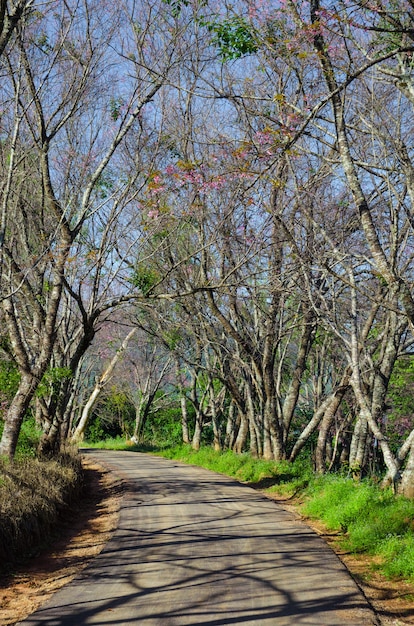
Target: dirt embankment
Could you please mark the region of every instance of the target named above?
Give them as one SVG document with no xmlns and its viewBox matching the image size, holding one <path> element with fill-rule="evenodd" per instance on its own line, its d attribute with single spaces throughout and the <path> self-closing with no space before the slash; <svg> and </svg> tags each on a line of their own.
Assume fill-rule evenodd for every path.
<svg viewBox="0 0 414 626">
<path fill-rule="evenodd" d="M 68 582 L 86 566 L 88 562 L 102 550 L 112 532 L 116 528 L 121 494 L 121 484 L 111 474 L 101 467 L 89 461 L 84 461 L 85 487 L 81 498 L 74 503 L 70 510 L 65 512 L 59 526 L 59 532 L 45 549 L 13 567 L 8 573 L 0 577 L 0 626 L 10 626 L 25 618 L 38 608 L 56 591 Z"/>
</svg>

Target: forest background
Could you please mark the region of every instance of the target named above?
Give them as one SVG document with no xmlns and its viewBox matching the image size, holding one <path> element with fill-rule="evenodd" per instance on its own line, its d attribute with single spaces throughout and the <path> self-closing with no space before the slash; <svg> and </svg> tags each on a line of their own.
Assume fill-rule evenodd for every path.
<svg viewBox="0 0 414 626">
<path fill-rule="evenodd" d="M 410 1 L 331 1 L 228 2 L 177 0 L 0 1 L 0 246 L 1 348 L 0 359 L 1 429 L 0 454 L 13 459 L 24 423 L 33 419 L 42 433 L 38 455 L 55 454 L 67 441 L 101 437 L 116 433 L 139 442 L 157 429 L 198 449 L 203 442 L 260 458 L 293 462 L 303 454 L 318 473 L 336 470 L 356 478 L 369 475 L 405 495 L 414 496 L 413 351 L 414 309 L 413 277 L 414 177 L 413 159 L 414 49 L 414 4 Z"/>
</svg>

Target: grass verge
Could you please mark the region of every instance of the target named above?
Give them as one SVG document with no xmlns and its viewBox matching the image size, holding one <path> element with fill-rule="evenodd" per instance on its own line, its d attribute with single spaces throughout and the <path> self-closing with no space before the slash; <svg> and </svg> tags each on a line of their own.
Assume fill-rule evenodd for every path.
<svg viewBox="0 0 414 626">
<path fill-rule="evenodd" d="M 414 582 L 414 501 L 394 494 L 391 490 L 383 490 L 368 480 L 357 483 L 351 479 L 342 477 L 328 475 L 314 480 L 306 492 L 306 503 L 303 510 L 309 517 L 322 520 L 329 530 L 341 531 L 341 544 L 346 550 L 356 554 L 368 554 L 379 558 L 378 569 L 389 578 L 402 578 Z"/>
</svg>

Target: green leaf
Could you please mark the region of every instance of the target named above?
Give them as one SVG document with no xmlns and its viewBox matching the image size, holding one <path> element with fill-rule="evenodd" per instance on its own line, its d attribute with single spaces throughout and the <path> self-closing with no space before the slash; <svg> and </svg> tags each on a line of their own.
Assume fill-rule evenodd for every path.
<svg viewBox="0 0 414 626">
<path fill-rule="evenodd" d="M 237 59 L 243 56 L 257 52 L 258 48 L 257 42 L 251 27 L 245 19 L 241 17 L 237 17 L 220 22 L 214 22 L 206 23 L 208 30 L 215 34 L 212 41 L 219 49 L 222 57 L 224 61 Z"/>
<path fill-rule="evenodd" d="M 159 281 L 159 274 L 154 270 L 143 265 L 137 265 L 134 271 L 133 275 L 131 279 L 132 284 L 140 289 L 144 296 L 147 296 L 153 288 Z"/>
</svg>

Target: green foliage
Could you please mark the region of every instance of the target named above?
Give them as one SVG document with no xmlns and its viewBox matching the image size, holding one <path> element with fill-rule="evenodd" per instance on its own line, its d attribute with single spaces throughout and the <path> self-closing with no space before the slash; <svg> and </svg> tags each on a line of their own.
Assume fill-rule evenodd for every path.
<svg viewBox="0 0 414 626">
<path fill-rule="evenodd" d="M 182 338 L 182 334 L 181 334 L 180 330 L 172 328 L 170 329 L 172 330 L 165 331 L 163 334 L 163 338 L 165 342 L 170 350 L 174 350 L 177 346 Z"/>
<path fill-rule="evenodd" d="M 29 458 L 34 458 L 36 455 L 38 446 L 42 433 L 36 424 L 33 416 L 29 415 L 24 419 L 20 431 L 17 445 L 15 459 Z M 0 438 L 4 428 L 4 422 L 0 419 Z"/>
<path fill-rule="evenodd" d="M 105 400 L 106 411 L 113 413 L 119 416 L 127 417 L 133 409 L 133 405 L 129 399 L 127 395 L 122 389 L 118 389 L 116 386 L 112 386 Z"/>
<path fill-rule="evenodd" d="M 144 296 L 148 296 L 153 288 L 154 288 L 159 281 L 159 276 L 158 272 L 142 264 L 136 266 L 132 276 L 131 281 L 134 286 L 139 288 Z"/>
<path fill-rule="evenodd" d="M 67 367 L 50 367 L 45 373 L 36 391 L 36 395 L 39 397 L 45 397 L 54 392 L 59 388 L 60 383 L 66 380 L 71 378 L 73 374 L 71 369 Z"/>
<path fill-rule="evenodd" d="M 101 174 L 95 184 L 98 191 L 100 199 L 106 199 L 112 191 L 114 187 L 114 178 L 111 174 L 105 173 L 106 174 Z"/>
<path fill-rule="evenodd" d="M 17 391 L 20 380 L 20 375 L 16 366 L 13 361 L 0 361 L 0 412 L 5 409 L 14 396 Z"/>
<path fill-rule="evenodd" d="M 34 458 L 36 455 L 37 449 L 42 432 L 41 431 L 36 424 L 34 417 L 30 416 L 23 421 L 18 440 L 16 451 L 16 458 L 26 458 L 30 457 Z"/>
<path fill-rule="evenodd" d="M 343 531 L 342 543 L 347 550 L 357 553 L 364 552 L 382 557 L 381 569 L 389 576 L 399 576 L 414 579 L 414 529 L 413 525 L 414 513 L 414 501 L 400 496 L 396 497 L 391 490 L 383 491 L 378 486 L 367 481 L 359 482 L 335 476 L 325 476 L 315 481 L 307 494 L 309 498 L 304 511 L 311 517 L 321 519 L 330 529 Z"/>
<path fill-rule="evenodd" d="M 173 17 L 177 17 L 179 16 L 181 12 L 183 7 L 187 7 L 189 4 L 189 0 L 162 0 L 163 3 L 171 7 L 171 13 Z"/>
<path fill-rule="evenodd" d="M 47 33 L 43 31 L 37 38 L 35 42 L 38 47 L 41 50 L 46 54 L 49 54 L 53 49 L 49 41 L 49 38 Z"/>
<path fill-rule="evenodd" d="M 90 442 L 98 442 L 110 438 L 121 436 L 125 438 L 130 436 L 133 430 L 135 414 L 135 408 L 133 404 L 129 399 L 126 393 L 115 386 L 111 386 L 107 391 L 105 396 L 101 399 L 88 423 L 85 434 L 86 439 Z"/>
<path fill-rule="evenodd" d="M 405 20 L 404 11 L 401 10 L 401 4 L 399 0 L 390 0 L 388 8 L 389 12 L 388 15 L 398 16 L 397 19 L 393 19 L 392 21 L 378 12 L 380 16 L 377 26 L 378 30 L 378 34 L 374 37 L 373 41 L 378 47 L 378 56 L 397 50 L 404 46 L 404 29 L 410 28 L 411 19 Z M 368 14 L 372 20 L 372 11 Z M 370 11 L 370 7 L 367 9 Z"/>
<path fill-rule="evenodd" d="M 13 352 L 13 350 L 9 336 L 5 334 L 1 335 L 0 333 L 0 349 L 4 351 L 7 355 L 12 358 Z M 1 364 L 5 363 L 2 359 Z"/>
<path fill-rule="evenodd" d="M 114 435 L 115 434 L 117 429 L 113 429 L 109 428 L 102 420 L 98 415 L 94 415 L 89 421 L 86 429 L 85 436 L 87 441 L 91 443 L 96 443 Z M 112 429 L 115 433 L 110 433 Z"/>
<path fill-rule="evenodd" d="M 239 16 L 220 22 L 212 22 L 206 23 L 208 30 L 214 34 L 212 42 L 218 47 L 223 61 L 233 60 L 249 54 L 257 52 L 258 48 L 257 42 L 251 27 L 243 17 Z"/>
<path fill-rule="evenodd" d="M 159 447 L 172 446 L 176 445 L 180 442 L 182 437 L 181 428 L 181 411 L 180 407 L 169 407 L 157 411 L 149 415 L 144 427 L 143 436 L 143 440 L 151 445 Z"/>
<path fill-rule="evenodd" d="M 110 116 L 113 121 L 117 121 L 120 116 L 121 109 L 124 104 L 124 103 L 123 99 L 118 97 L 119 98 L 111 98 L 109 104 L 110 112 Z"/>
</svg>

